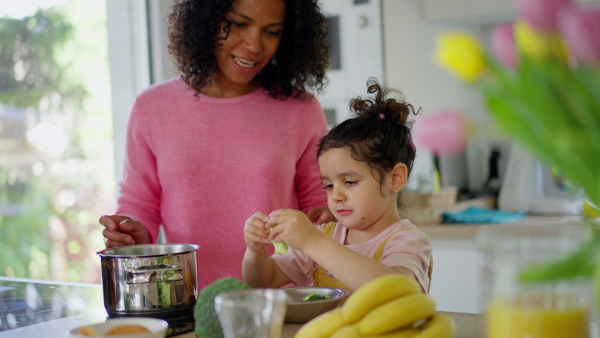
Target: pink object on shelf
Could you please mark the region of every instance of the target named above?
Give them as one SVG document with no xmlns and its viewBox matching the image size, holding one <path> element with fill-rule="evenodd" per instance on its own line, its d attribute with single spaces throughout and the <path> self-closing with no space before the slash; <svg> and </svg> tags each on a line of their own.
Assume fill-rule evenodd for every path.
<svg viewBox="0 0 600 338">
<path fill-rule="evenodd" d="M 460 153 L 465 149 L 467 143 L 468 133 L 468 124 L 467 120 L 461 113 L 451 110 L 440 110 L 420 117 L 414 124 L 414 136 L 417 144 L 426 148 L 437 155 L 448 155 Z"/>
</svg>

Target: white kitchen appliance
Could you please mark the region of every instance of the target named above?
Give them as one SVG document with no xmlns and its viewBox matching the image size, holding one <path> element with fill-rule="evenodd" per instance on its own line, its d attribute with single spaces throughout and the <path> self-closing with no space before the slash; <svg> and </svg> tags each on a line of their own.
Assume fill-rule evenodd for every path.
<svg viewBox="0 0 600 338">
<path fill-rule="evenodd" d="M 349 116 L 348 102 L 353 98 L 365 95 L 367 80 L 371 77 L 375 77 L 381 84 L 385 84 L 384 73 L 382 11 L 382 0 L 327 0 L 320 2 L 321 7 L 328 20 L 328 38 L 330 45 L 330 66 L 327 72 L 328 84 L 323 93 L 319 93 L 317 97 L 323 108 L 327 117 L 328 123 L 332 126 L 346 120 Z"/>
<path fill-rule="evenodd" d="M 529 152 L 514 143 L 511 148 L 505 174 L 498 198 L 498 206 L 501 210 L 526 212 L 532 214 L 563 215 L 576 215 L 580 214 L 583 197 L 581 190 L 573 191 L 558 168 L 553 168 L 537 159 Z"/>
</svg>

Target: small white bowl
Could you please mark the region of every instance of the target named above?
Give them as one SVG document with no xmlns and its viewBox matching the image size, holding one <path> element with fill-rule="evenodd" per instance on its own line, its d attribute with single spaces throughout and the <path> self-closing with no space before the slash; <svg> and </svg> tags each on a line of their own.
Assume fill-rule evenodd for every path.
<svg viewBox="0 0 600 338">
<path fill-rule="evenodd" d="M 168 328 L 168 324 L 165 320 L 153 318 L 141 317 L 125 317 L 121 318 L 109 318 L 106 322 L 88 325 L 84 325 L 70 330 L 70 338 L 87 338 L 91 337 L 108 338 L 165 338 Z M 107 332 L 113 328 L 122 325 L 138 325 L 147 328 L 150 332 L 130 334 L 112 335 L 106 335 Z M 85 326 L 88 326 L 94 329 L 94 331 L 99 335 L 95 336 L 83 335 L 79 333 L 81 328 Z"/>
</svg>

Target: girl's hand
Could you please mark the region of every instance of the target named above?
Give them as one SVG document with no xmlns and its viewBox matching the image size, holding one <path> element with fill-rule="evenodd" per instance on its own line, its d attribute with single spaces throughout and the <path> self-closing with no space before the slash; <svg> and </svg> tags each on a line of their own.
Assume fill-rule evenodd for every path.
<svg viewBox="0 0 600 338">
<path fill-rule="evenodd" d="M 105 239 L 106 248 L 110 248 L 138 244 L 150 244 L 150 237 L 148 232 L 140 222 L 132 219 L 130 217 L 117 215 L 104 215 L 100 217 L 99 221 L 105 228 L 102 233 Z"/>
<path fill-rule="evenodd" d="M 313 224 L 322 224 L 330 222 L 335 222 L 337 221 L 330 210 L 327 206 L 322 206 L 324 207 L 318 207 L 310 209 L 307 215 Z"/>
<path fill-rule="evenodd" d="M 266 226 L 269 230 L 269 234 L 268 239 L 275 242 L 284 241 L 290 246 L 302 251 L 305 245 L 321 234 L 321 233 L 310 220 L 307 215 L 300 211 L 291 209 L 281 209 L 273 212 L 268 216 L 268 220 Z"/>
<path fill-rule="evenodd" d="M 250 251 L 254 252 L 256 254 L 261 254 L 266 252 L 268 245 L 272 243 L 268 238 L 269 235 L 268 230 L 265 226 L 268 216 L 261 212 L 257 212 L 251 217 L 246 221 L 244 228 L 244 236 L 246 244 Z"/>
</svg>

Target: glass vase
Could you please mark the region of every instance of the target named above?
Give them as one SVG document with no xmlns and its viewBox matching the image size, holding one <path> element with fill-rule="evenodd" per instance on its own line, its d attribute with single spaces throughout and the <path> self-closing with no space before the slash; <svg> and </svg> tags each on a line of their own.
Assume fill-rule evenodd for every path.
<svg viewBox="0 0 600 338">
<path fill-rule="evenodd" d="M 554 278 L 540 281 L 530 277 L 532 273 L 538 273 L 535 268 L 563 260 L 579 250 L 588 238 L 587 228 L 581 225 L 569 224 L 549 224 L 545 225 L 503 225 L 483 227 L 478 231 L 477 242 L 480 252 L 480 264 L 482 275 L 482 297 L 485 314 L 485 336 L 489 338 L 590 338 L 590 312 L 592 301 L 591 279 L 587 277 Z"/>
</svg>

